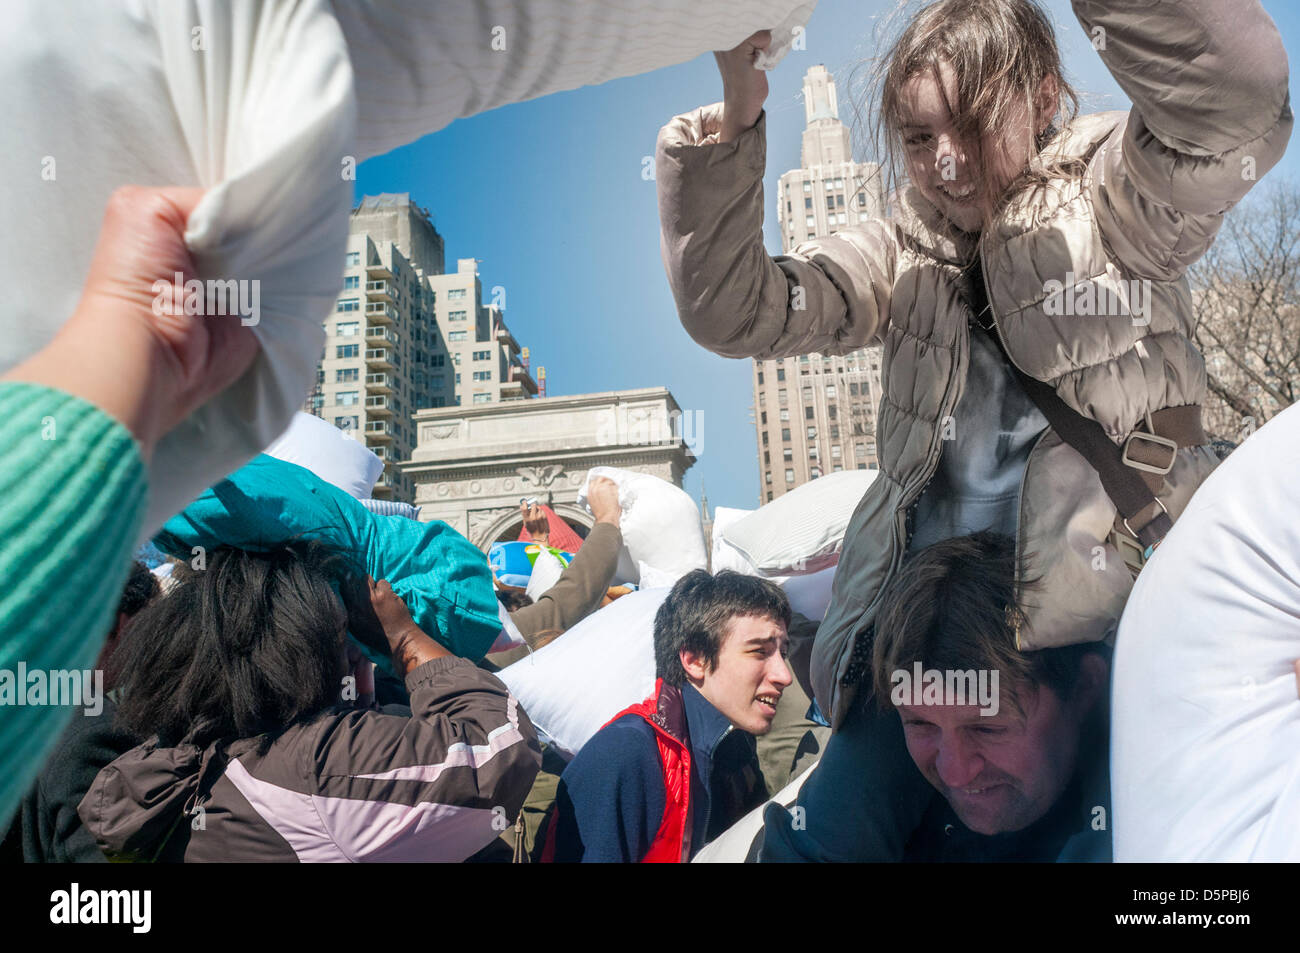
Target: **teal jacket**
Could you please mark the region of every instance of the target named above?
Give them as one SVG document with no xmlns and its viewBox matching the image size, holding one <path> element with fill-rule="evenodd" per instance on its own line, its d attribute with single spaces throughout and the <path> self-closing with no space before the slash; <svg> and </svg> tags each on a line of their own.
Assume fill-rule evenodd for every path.
<svg viewBox="0 0 1300 953">
<path fill-rule="evenodd" d="M 165 525 L 153 541 L 161 550 L 186 561 L 222 545 L 256 552 L 292 539 L 319 539 L 339 551 L 356 571 L 389 581 L 395 593 L 405 601 L 417 626 L 457 655 L 478 662 L 503 628 L 486 555 L 444 522 L 421 523 L 402 516 L 382 516 L 371 513 L 354 498 L 302 467 L 262 454 L 208 490 Z M 375 662 L 389 670 L 390 659 L 369 653 Z"/>
</svg>

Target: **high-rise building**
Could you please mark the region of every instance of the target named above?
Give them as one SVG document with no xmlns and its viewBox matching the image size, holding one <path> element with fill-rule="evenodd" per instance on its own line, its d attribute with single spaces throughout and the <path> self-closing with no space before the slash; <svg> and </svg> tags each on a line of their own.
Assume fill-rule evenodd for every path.
<svg viewBox="0 0 1300 953">
<path fill-rule="evenodd" d="M 476 404 L 525 399 L 536 396 L 539 389 L 525 365 L 521 347 L 505 324 L 501 303 L 502 289 L 492 289 L 489 303 L 485 304 L 476 259 L 458 259 L 457 272 L 429 277 L 429 285 L 435 296 L 434 306 L 437 323 L 443 332 L 451 363 L 447 370 L 452 383 L 455 404 Z"/>
<path fill-rule="evenodd" d="M 769 501 L 825 473 L 848 469 L 875 469 L 878 465 L 875 439 L 877 411 L 881 395 L 880 348 L 864 348 L 843 356 L 804 355 L 754 363 L 755 417 L 760 468 L 760 503 Z M 823 65 L 810 67 L 802 83 L 806 122 L 801 144 L 801 166 L 780 176 L 777 193 L 777 215 L 784 253 L 809 239 L 833 234 L 884 214 L 883 188 L 878 164 L 853 161 L 849 131 L 839 119 L 835 82 Z"/>
<path fill-rule="evenodd" d="M 317 373 L 317 384 L 304 409 L 352 433 L 385 461 L 385 469 L 373 491 L 375 497 L 412 501 L 415 484 L 395 464 L 410 459 L 417 443 L 413 416 L 418 409 L 454 406 L 476 393 L 477 373 L 488 372 L 494 400 L 534 394 L 537 387 L 521 368 L 518 345 L 505 327 L 498 307 L 481 305 L 481 292 L 473 259 L 460 261 L 458 273 L 444 276 L 444 243 L 428 211 L 412 203 L 407 193 L 365 196 L 351 216 L 343 285 L 334 313 L 324 323 L 327 344 Z M 462 365 L 482 369 L 468 372 L 464 384 L 459 379 Z M 495 357 L 480 364 L 479 351 Z"/>
</svg>

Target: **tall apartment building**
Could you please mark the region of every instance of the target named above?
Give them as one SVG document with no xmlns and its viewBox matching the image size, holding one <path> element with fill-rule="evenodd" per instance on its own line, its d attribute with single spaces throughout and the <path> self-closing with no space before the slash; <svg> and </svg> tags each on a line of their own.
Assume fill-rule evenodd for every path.
<svg viewBox="0 0 1300 953">
<path fill-rule="evenodd" d="M 498 293 L 491 294 L 489 303 L 484 303 L 482 286 L 475 259 L 458 259 L 456 272 L 432 276 L 427 280 L 434 295 L 434 307 L 437 324 L 442 329 L 450 363 L 445 372 L 454 393 L 453 404 L 476 404 L 525 399 L 538 395 L 538 386 L 525 365 L 521 346 L 506 326 Z"/>
<path fill-rule="evenodd" d="M 481 365 L 493 372 L 492 400 L 535 394 L 537 387 L 522 369 L 518 345 L 507 329 L 498 309 L 481 305 L 481 291 L 472 259 L 460 261 L 458 273 L 444 276 L 444 242 L 427 211 L 412 203 L 407 193 L 365 196 L 351 215 L 342 289 L 334 313 L 324 323 L 326 346 L 317 374 L 317 384 L 304 409 L 354 434 L 386 462 L 384 471 L 374 489 L 374 497 L 412 501 L 415 484 L 395 464 L 410 459 L 418 441 L 413 416 L 419 409 L 453 406 L 476 395 L 477 378 L 461 381 L 460 366 L 479 366 L 475 351 L 488 351 L 498 359 Z M 470 342 L 479 346 L 466 354 Z"/>
<path fill-rule="evenodd" d="M 847 469 L 875 469 L 878 465 L 875 438 L 877 412 L 881 395 L 880 348 L 865 348 L 843 356 L 807 355 L 754 363 L 755 416 L 760 466 L 760 504 L 826 473 Z M 809 69 L 802 84 L 806 121 L 801 148 L 801 166 L 780 176 L 776 199 L 783 251 L 788 252 L 802 242 L 850 228 L 884 213 L 883 188 L 878 164 L 853 162 L 849 131 L 839 119 L 835 82 L 822 64 Z"/>
</svg>

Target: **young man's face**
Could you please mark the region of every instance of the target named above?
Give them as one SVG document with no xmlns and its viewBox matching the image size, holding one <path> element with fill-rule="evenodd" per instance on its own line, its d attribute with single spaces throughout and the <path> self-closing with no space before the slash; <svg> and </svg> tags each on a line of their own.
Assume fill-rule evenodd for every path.
<svg viewBox="0 0 1300 953">
<path fill-rule="evenodd" d="M 691 681 L 704 697 L 737 728 L 757 736 L 769 732 L 781 694 L 794 680 L 785 658 L 788 641 L 786 627 L 779 621 L 757 616 L 737 616 L 730 621 L 715 667 L 708 668 L 703 658 L 685 650 L 681 652 L 681 661 Z"/>
<path fill-rule="evenodd" d="M 926 779 L 946 798 L 962 822 L 974 832 L 987 835 L 1020 830 L 1042 818 L 1064 791 L 1075 769 L 1082 725 L 1096 698 L 1095 684 L 1098 674 L 1104 684 L 1104 662 L 1087 655 L 1075 699 L 1063 703 L 1050 688 L 1039 686 L 1019 689 L 1020 713 L 1004 694 L 996 716 L 980 715 L 980 706 L 899 706 L 909 753 Z"/>
</svg>

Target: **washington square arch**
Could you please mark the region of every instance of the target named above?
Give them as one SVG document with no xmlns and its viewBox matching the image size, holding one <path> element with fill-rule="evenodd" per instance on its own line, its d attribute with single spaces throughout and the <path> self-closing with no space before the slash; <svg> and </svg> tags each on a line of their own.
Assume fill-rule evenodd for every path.
<svg viewBox="0 0 1300 953">
<path fill-rule="evenodd" d="M 681 487 L 684 472 L 695 463 L 704 436 L 700 413 L 682 412 L 667 388 L 638 389 L 420 410 L 414 417 L 419 439 L 411 460 L 401 466 L 416 484 L 414 500 L 424 521 L 443 520 L 486 552 L 494 542 L 518 539 L 522 528 L 519 500 L 530 497 L 548 505 L 584 538 L 594 520 L 576 501 L 590 467 L 609 466 L 651 474 Z"/>
</svg>

